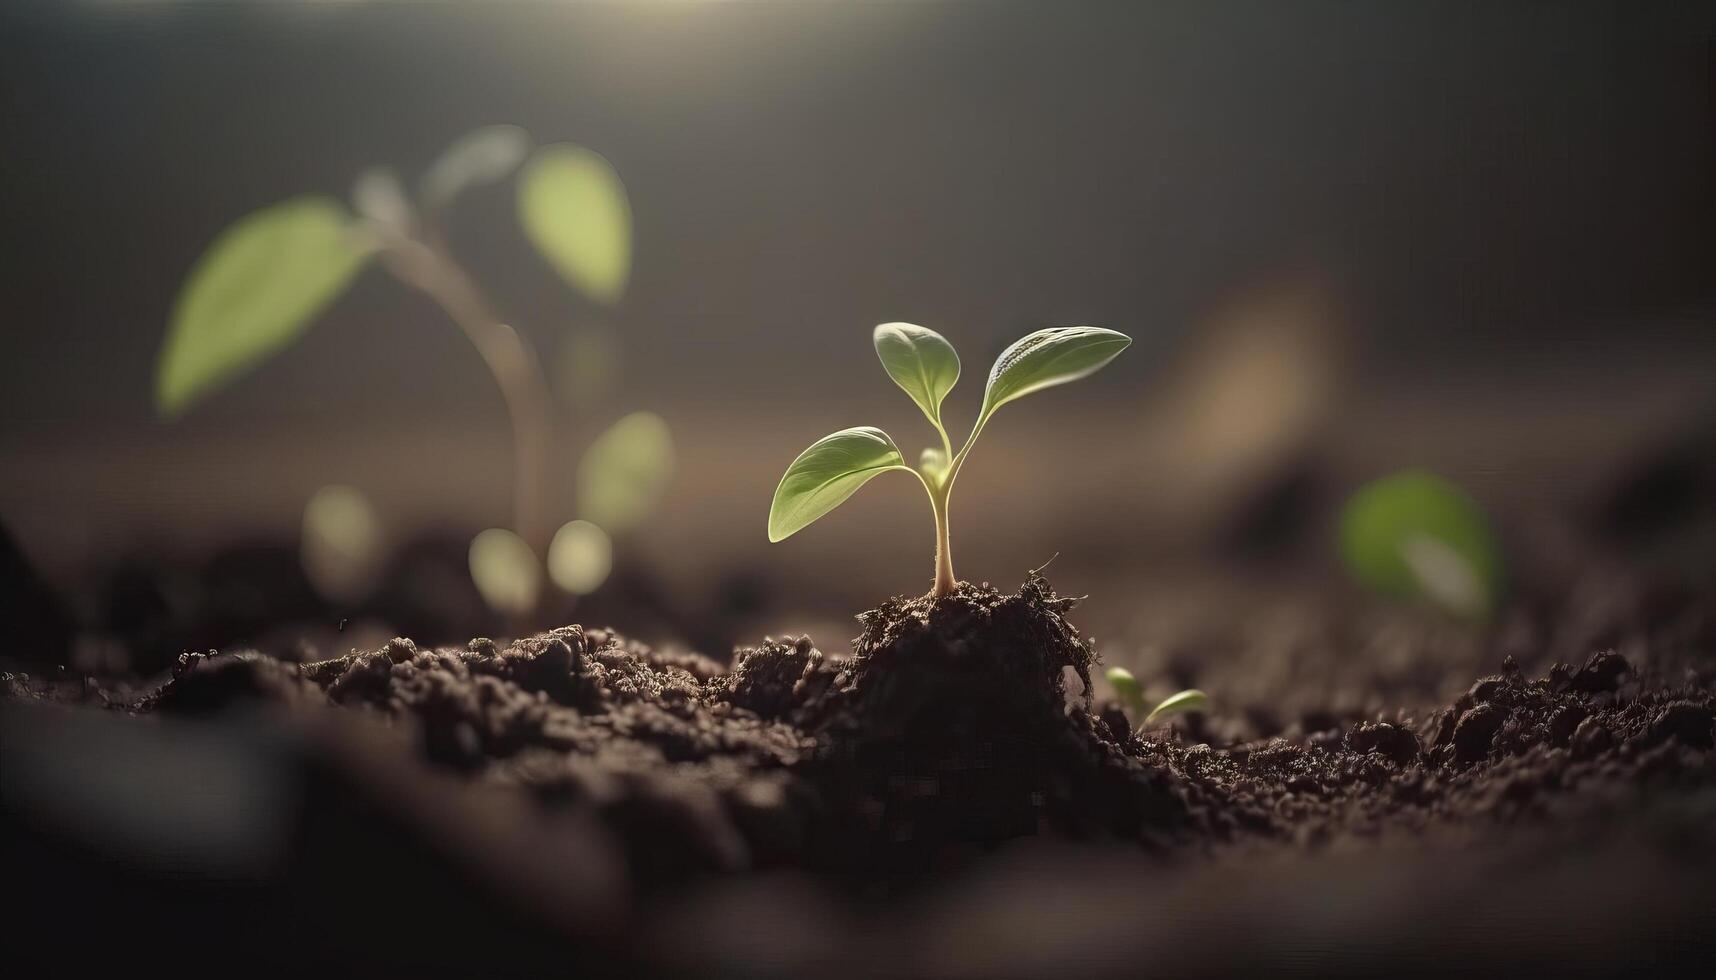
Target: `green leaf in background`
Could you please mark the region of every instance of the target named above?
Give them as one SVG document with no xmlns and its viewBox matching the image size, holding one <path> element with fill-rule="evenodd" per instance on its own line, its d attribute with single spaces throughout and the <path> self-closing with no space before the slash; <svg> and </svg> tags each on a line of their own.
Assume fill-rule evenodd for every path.
<svg viewBox="0 0 1716 980">
<path fill-rule="evenodd" d="M 522 615 L 536 608 L 541 586 L 541 566 L 532 548 L 516 533 L 508 529 L 492 528 L 481 532 L 472 541 L 468 554 L 469 567 L 473 582 L 486 603 L 493 609 L 506 615 Z"/>
<path fill-rule="evenodd" d="M 604 158 L 588 149 L 568 144 L 556 144 L 539 149 L 527 163 L 519 188 L 518 204 L 522 226 L 536 247 L 574 287 L 602 303 L 614 305 L 624 293 L 630 272 L 632 225 L 630 209 L 622 181 Z"/>
<path fill-rule="evenodd" d="M 874 477 L 890 469 L 905 468 L 901 453 L 886 432 L 873 427 L 856 427 L 839 431 L 820 439 L 803 452 L 788 468 L 776 490 L 769 513 L 768 534 L 770 542 L 781 541 L 833 510 Z"/>
<path fill-rule="evenodd" d="M 337 297 L 370 254 L 351 240 L 349 216 L 336 201 L 321 195 L 305 195 L 261 210 L 242 219 L 221 234 L 195 265 L 177 301 L 157 363 L 155 396 L 159 413 L 175 417 L 202 396 L 294 342 L 324 308 Z"/>
<path fill-rule="evenodd" d="M 1379 479 L 1359 489 L 1345 506 L 1340 523 L 1340 542 L 1344 559 L 1354 577 L 1364 585 L 1388 595 L 1427 599 L 1462 617 L 1481 620 L 1495 613 L 1503 586 L 1503 563 L 1500 548 L 1481 509 L 1458 486 L 1428 471 L 1405 471 Z"/>
<path fill-rule="evenodd" d="M 575 595 L 585 595 L 597 591 L 612 569 L 612 543 L 608 534 L 595 524 L 584 520 L 574 520 L 562 526 L 551 541 L 548 558 L 549 577 L 562 589 Z"/>
<path fill-rule="evenodd" d="M 351 195 L 353 209 L 357 215 L 376 224 L 401 233 L 408 232 L 415 218 L 414 209 L 397 175 L 388 168 L 371 168 L 361 173 L 354 183 Z"/>
<path fill-rule="evenodd" d="M 379 577 L 383 555 L 381 526 L 374 507 L 361 489 L 345 485 L 327 485 L 317 490 L 306 504 L 302 522 L 301 559 L 306 575 L 320 594 L 336 601 L 352 602 L 363 598 Z"/>
<path fill-rule="evenodd" d="M 476 129 L 456 139 L 425 172 L 420 182 L 420 197 L 425 207 L 431 209 L 443 208 L 467 188 L 503 180 L 517 168 L 530 153 L 534 141 L 524 129 L 510 125 L 493 125 Z"/>
<path fill-rule="evenodd" d="M 1028 335 L 1007 348 L 997 359 L 990 374 L 979 419 L 979 425 L 1002 405 L 1037 391 L 1084 378 L 1106 365 L 1131 344 L 1131 339 L 1120 332 L 1098 327 L 1074 326 L 1047 328 Z"/>
<path fill-rule="evenodd" d="M 943 429 L 940 413 L 941 402 L 959 379 L 960 361 L 952 345 L 935 331 L 914 324 L 895 322 L 878 325 L 873 332 L 874 347 L 887 373 L 915 402 L 939 431 Z"/>
<path fill-rule="evenodd" d="M 1144 718 L 1143 724 L 1147 725 L 1161 718 L 1176 714 L 1208 710 L 1209 698 L 1200 690 L 1192 689 L 1179 692 L 1162 701 Z"/>
<path fill-rule="evenodd" d="M 669 427 L 661 417 L 649 412 L 635 412 L 620 419 L 589 446 L 580 462 L 577 477 L 580 515 L 612 533 L 622 533 L 639 525 L 654 509 L 672 479 L 675 466 L 675 451 Z"/>
<path fill-rule="evenodd" d="M 1136 709 L 1141 711 L 1143 700 L 1142 688 L 1133 674 L 1125 668 L 1114 667 L 1107 670 L 1106 677 L 1121 702 Z"/>
</svg>

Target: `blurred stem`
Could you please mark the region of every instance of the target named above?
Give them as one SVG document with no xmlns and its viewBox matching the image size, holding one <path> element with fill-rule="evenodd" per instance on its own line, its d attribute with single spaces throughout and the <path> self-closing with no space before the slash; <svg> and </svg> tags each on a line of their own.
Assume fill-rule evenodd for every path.
<svg viewBox="0 0 1716 980">
<path fill-rule="evenodd" d="M 438 236 L 430 232 L 421 237 L 396 234 L 385 237 L 382 256 L 395 276 L 431 297 L 461 329 L 483 359 L 503 396 L 512 428 L 514 445 L 513 529 L 539 553 L 546 544 L 543 503 L 553 423 L 552 401 L 540 361 L 528 340 L 514 328 L 499 320 L 472 278 L 455 259 Z"/>
</svg>

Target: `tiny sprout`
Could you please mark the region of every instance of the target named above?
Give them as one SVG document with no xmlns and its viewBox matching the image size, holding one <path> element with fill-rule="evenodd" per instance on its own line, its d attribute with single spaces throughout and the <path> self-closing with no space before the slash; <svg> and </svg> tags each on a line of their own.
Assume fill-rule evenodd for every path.
<svg viewBox="0 0 1716 980">
<path fill-rule="evenodd" d="M 864 426 L 842 430 L 818 440 L 793 461 L 779 483 L 770 510 L 767 533 L 771 542 L 781 541 L 833 510 L 871 479 L 884 472 L 902 471 L 916 475 L 929 496 L 936 532 L 936 571 L 932 596 L 949 595 L 956 587 L 950 547 L 948 512 L 951 489 L 976 440 L 995 411 L 1003 405 L 1034 392 L 1086 377 L 1109 363 L 1132 342 L 1126 335 L 1104 328 L 1084 326 L 1046 328 L 1028 335 L 1004 350 L 991 369 L 978 417 L 963 446 L 955 452 L 942 418 L 941 403 L 960 377 L 960 361 L 952 345 L 934 330 L 907 323 L 887 323 L 874 328 L 873 343 L 887 375 L 918 405 L 936 432 L 941 445 L 923 449 L 916 469 L 911 468 L 892 439 L 880 429 Z"/>
<path fill-rule="evenodd" d="M 1176 714 L 1205 711 L 1209 704 L 1208 696 L 1198 689 L 1190 689 L 1179 692 L 1163 700 L 1147 713 L 1141 685 L 1130 671 L 1115 666 L 1106 672 L 1106 677 L 1119 698 L 1135 717 L 1142 716 L 1139 727 L 1147 726 L 1160 719 Z"/>
</svg>

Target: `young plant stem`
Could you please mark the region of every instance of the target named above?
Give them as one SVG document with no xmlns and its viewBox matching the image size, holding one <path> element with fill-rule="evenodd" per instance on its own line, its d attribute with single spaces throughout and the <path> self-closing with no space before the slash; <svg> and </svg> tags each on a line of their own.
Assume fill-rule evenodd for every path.
<svg viewBox="0 0 1716 980">
<path fill-rule="evenodd" d="M 393 235 L 384 242 L 383 255 L 395 276 L 424 293 L 439 305 L 478 351 L 503 396 L 513 435 L 514 467 L 512 520 L 515 532 L 539 552 L 546 544 L 543 502 L 553 423 L 552 400 L 537 356 L 527 338 L 499 319 L 475 283 L 436 236 Z"/>
<path fill-rule="evenodd" d="M 950 484 L 944 481 L 929 489 L 936 529 L 936 570 L 932 595 L 938 598 L 950 595 L 958 584 L 953 571 L 950 540 L 949 512 Z"/>
</svg>

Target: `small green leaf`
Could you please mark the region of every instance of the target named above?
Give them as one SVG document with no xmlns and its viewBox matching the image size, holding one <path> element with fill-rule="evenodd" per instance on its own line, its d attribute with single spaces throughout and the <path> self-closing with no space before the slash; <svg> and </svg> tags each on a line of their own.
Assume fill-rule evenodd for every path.
<svg viewBox="0 0 1716 980">
<path fill-rule="evenodd" d="M 901 453 L 886 432 L 873 427 L 856 427 L 833 433 L 812 444 L 788 468 L 776 490 L 769 513 L 768 534 L 770 542 L 781 541 L 833 510 L 872 478 L 889 469 L 905 467 Z"/>
<path fill-rule="evenodd" d="M 1132 672 L 1120 667 L 1114 667 L 1107 670 L 1106 677 L 1110 684 L 1115 690 L 1117 697 L 1125 704 L 1139 710 L 1142 705 L 1142 689 Z"/>
<path fill-rule="evenodd" d="M 1147 725 L 1161 718 L 1176 714 L 1204 711 L 1208 709 L 1209 699 L 1201 690 L 1191 689 L 1174 694 L 1157 705 L 1144 720 L 1143 724 Z"/>
<path fill-rule="evenodd" d="M 350 218 L 336 201 L 321 195 L 305 195 L 252 213 L 223 232 L 197 262 L 178 298 L 156 366 L 156 400 L 159 413 L 175 417 L 202 396 L 291 344 L 345 287 L 369 255 L 349 237 Z"/>
<path fill-rule="evenodd" d="M 609 575 L 612 567 L 612 543 L 608 534 L 595 524 L 584 520 L 574 520 L 562 526 L 552 539 L 547 562 L 550 577 L 561 589 L 576 595 L 585 595 L 596 591 Z"/>
<path fill-rule="evenodd" d="M 580 461 L 577 477 L 580 515 L 615 534 L 638 526 L 654 509 L 672 479 L 675 466 L 675 451 L 669 427 L 661 417 L 651 412 L 635 412 L 620 419 L 591 444 Z"/>
<path fill-rule="evenodd" d="M 307 577 L 320 594 L 335 601 L 350 602 L 361 599 L 376 582 L 383 556 L 380 522 L 368 497 L 354 486 L 328 485 L 317 490 L 307 502 L 302 521 L 301 560 Z"/>
<path fill-rule="evenodd" d="M 540 593 L 542 570 L 534 551 L 519 535 L 507 529 L 491 528 L 478 534 L 471 543 L 468 559 L 471 576 L 479 592 L 490 607 L 503 614 L 522 615 L 534 609 Z"/>
<path fill-rule="evenodd" d="M 1495 612 L 1503 587 L 1503 563 L 1500 548 L 1481 509 L 1455 485 L 1427 471 L 1405 471 L 1374 481 L 1356 492 L 1342 511 L 1339 537 L 1345 562 L 1358 581 L 1386 595 L 1426 599 L 1464 618 L 1482 620 Z"/>
<path fill-rule="evenodd" d="M 491 125 L 474 130 L 456 139 L 427 170 L 420 181 L 420 194 L 425 207 L 432 209 L 443 207 L 468 187 L 500 181 L 513 172 L 530 152 L 533 143 L 530 135 L 520 127 L 509 125 Z"/>
<path fill-rule="evenodd" d="M 1007 348 L 997 359 L 990 374 L 980 415 L 980 424 L 1002 405 L 1037 391 L 1084 378 L 1106 365 L 1132 343 L 1130 338 L 1116 331 L 1098 327 L 1074 326 L 1047 328 L 1028 335 Z"/>
<path fill-rule="evenodd" d="M 604 304 L 618 303 L 628 283 L 631 259 L 632 218 L 623 183 L 608 162 L 595 152 L 569 144 L 557 144 L 539 149 L 527 164 L 519 188 L 518 204 L 522 226 L 536 247 L 574 287 Z"/>
<path fill-rule="evenodd" d="M 914 324 L 896 322 L 877 325 L 873 335 L 874 346 L 886 371 L 896 384 L 908 394 L 937 428 L 941 429 L 940 406 L 947 393 L 955 386 L 960 374 L 960 361 L 952 345 L 935 331 Z"/>
</svg>

